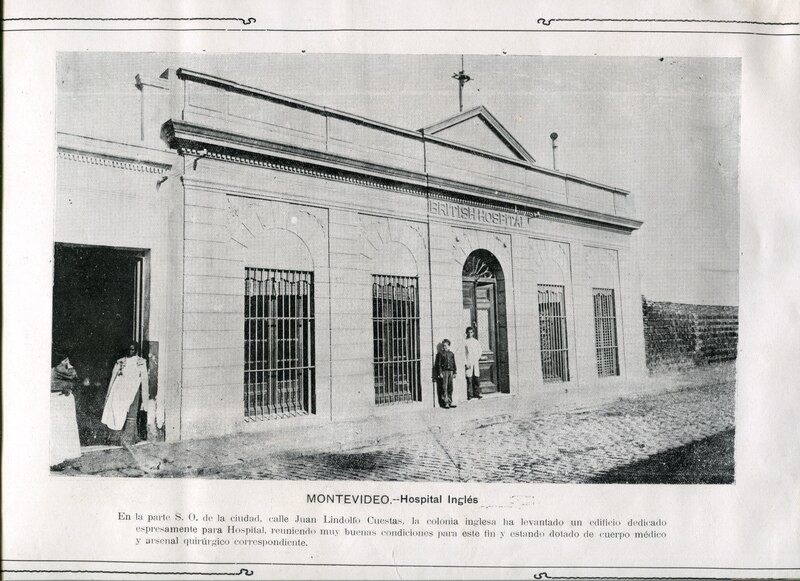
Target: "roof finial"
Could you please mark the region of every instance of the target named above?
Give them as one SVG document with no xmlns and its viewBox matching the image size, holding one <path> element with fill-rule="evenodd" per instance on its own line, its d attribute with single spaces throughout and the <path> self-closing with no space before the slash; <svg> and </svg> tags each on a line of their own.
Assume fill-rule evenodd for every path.
<svg viewBox="0 0 800 581">
<path fill-rule="evenodd" d="M 461 70 L 457 73 L 452 74 L 452 78 L 456 79 L 459 83 L 459 112 L 463 112 L 463 88 L 465 83 L 470 81 L 472 78 L 464 73 L 464 57 L 465 56 L 461 55 Z"/>
</svg>

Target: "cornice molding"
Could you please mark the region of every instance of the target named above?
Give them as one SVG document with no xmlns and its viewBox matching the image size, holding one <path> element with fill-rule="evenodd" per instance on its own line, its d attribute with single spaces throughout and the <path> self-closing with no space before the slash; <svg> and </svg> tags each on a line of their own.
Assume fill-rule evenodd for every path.
<svg viewBox="0 0 800 581">
<path fill-rule="evenodd" d="M 76 161 L 151 173 L 165 173 L 173 167 L 177 159 L 176 152 L 158 149 L 127 143 L 123 143 L 68 133 L 58 132 L 57 137 L 57 152 L 60 157 L 72 159 Z"/>
<path fill-rule="evenodd" d="M 57 157 L 77 162 L 139 172 L 155 174 L 164 174 L 169 170 L 169 166 L 167 166 L 139 161 L 127 160 L 105 156 L 98 154 L 59 148 Z"/>
<path fill-rule="evenodd" d="M 425 196 L 425 190 L 422 186 L 383 179 L 342 171 L 332 172 L 323 167 L 309 164 L 302 164 L 270 158 L 216 151 L 178 146 L 178 153 L 202 159 L 209 159 L 228 162 L 310 176 L 318 178 L 356 184 L 367 187 L 400 192 L 421 196 Z"/>
<path fill-rule="evenodd" d="M 310 163 L 333 170 L 357 173 L 378 178 L 394 180 L 409 184 L 421 186 L 426 185 L 426 174 L 372 163 L 354 160 L 334 154 L 316 151 L 281 143 L 234 134 L 178 120 L 170 120 L 163 127 L 162 134 L 171 147 L 179 150 L 183 147 L 202 149 L 206 146 L 217 147 L 236 156 L 247 155 L 264 156 L 305 164 Z"/>
<path fill-rule="evenodd" d="M 587 223 L 608 225 L 613 228 L 631 231 L 639 228 L 644 223 L 634 219 L 617 216 L 540 199 L 507 192 L 500 191 L 431 176 L 429 180 L 430 187 L 477 197 L 492 201 L 516 208 L 521 208 L 540 213 L 544 217 L 563 221 L 568 220 L 572 223 Z"/>
<path fill-rule="evenodd" d="M 469 196 L 469 203 L 481 201 L 491 207 L 538 213 L 546 219 L 590 226 L 629 233 L 642 225 L 641 221 L 473 185 L 410 171 L 397 169 L 279 143 L 232 134 L 172 119 L 164 125 L 164 134 L 169 144 L 181 154 L 200 158 L 207 158 L 352 183 L 376 188 L 426 196 L 437 190 L 452 194 Z"/>
</svg>

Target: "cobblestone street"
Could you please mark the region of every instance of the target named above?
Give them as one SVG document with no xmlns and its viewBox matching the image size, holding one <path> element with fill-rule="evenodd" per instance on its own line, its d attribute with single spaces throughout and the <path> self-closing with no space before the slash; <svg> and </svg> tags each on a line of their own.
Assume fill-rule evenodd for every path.
<svg viewBox="0 0 800 581">
<path fill-rule="evenodd" d="M 262 465 L 237 465 L 224 468 L 212 476 L 223 478 L 327 480 L 464 481 L 489 482 L 546 482 L 555 483 L 582 482 L 609 470 L 729 429 L 734 425 L 734 384 L 727 383 L 646 397 L 621 400 L 600 409 L 532 416 L 456 432 L 438 434 L 428 431 L 385 444 L 337 454 L 283 454 L 270 458 Z"/>
<path fill-rule="evenodd" d="M 257 433 L 167 444 L 142 444 L 131 448 L 90 451 L 65 467 L 61 474 L 121 477 L 189 477 L 238 479 L 505 482 L 536 482 L 559 483 L 595 481 L 611 471 L 734 428 L 735 386 L 733 365 L 694 370 L 682 375 L 652 377 L 635 392 L 602 394 L 592 401 L 573 394 L 546 397 L 529 412 L 518 408 L 520 404 L 503 396 L 462 403 L 457 410 L 434 409 L 414 423 L 418 431 L 408 434 L 408 418 L 388 416 L 372 424 L 330 425 L 284 444 L 281 453 L 277 434 Z M 731 481 L 730 474 L 714 481 Z"/>
</svg>

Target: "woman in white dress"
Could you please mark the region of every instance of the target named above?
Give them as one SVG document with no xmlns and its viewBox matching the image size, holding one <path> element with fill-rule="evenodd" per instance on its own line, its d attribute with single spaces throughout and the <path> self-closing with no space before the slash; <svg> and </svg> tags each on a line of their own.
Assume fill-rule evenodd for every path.
<svg viewBox="0 0 800 581">
<path fill-rule="evenodd" d="M 81 456 L 80 444 L 75 402 L 72 390 L 78 378 L 77 371 L 71 364 L 68 356 L 59 355 L 55 357 L 54 363 L 58 362 L 51 370 L 51 384 L 50 405 L 51 409 L 50 424 L 50 466 L 54 469 L 59 469 L 65 461 L 76 458 Z"/>
<path fill-rule="evenodd" d="M 140 345 L 135 341 L 131 341 L 128 345 L 126 357 L 119 358 L 114 367 L 110 381 L 104 409 L 101 421 L 112 430 L 119 431 L 124 430 L 121 436 L 122 444 L 133 444 L 136 438 L 138 412 L 142 398 L 146 403 L 149 398 L 149 386 L 147 365 L 145 360 L 138 355 Z"/>
</svg>

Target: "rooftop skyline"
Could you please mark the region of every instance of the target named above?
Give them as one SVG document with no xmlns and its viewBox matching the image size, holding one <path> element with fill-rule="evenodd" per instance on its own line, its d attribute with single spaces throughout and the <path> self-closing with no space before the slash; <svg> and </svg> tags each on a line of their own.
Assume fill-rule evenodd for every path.
<svg viewBox="0 0 800 581">
<path fill-rule="evenodd" d="M 558 132 L 558 170 L 632 192 L 635 209 L 632 217 L 645 221 L 640 231 L 633 234 L 642 278 L 642 292 L 649 300 L 738 305 L 738 188 L 740 67 L 737 59 L 710 59 L 482 56 L 464 55 L 464 70 L 471 78 L 462 91 L 464 111 L 483 104 L 543 167 L 552 167 L 551 132 Z M 156 77 L 166 68 L 183 67 L 410 130 L 432 125 L 459 113 L 458 83 L 451 75 L 461 70 L 461 55 L 452 55 L 174 54 L 95 54 L 62 54 L 58 78 L 59 111 L 72 112 L 58 117 L 58 130 L 127 142 L 139 137 L 138 116 L 119 116 L 121 109 L 138 112 L 139 94 L 133 86 L 134 74 Z"/>
</svg>

